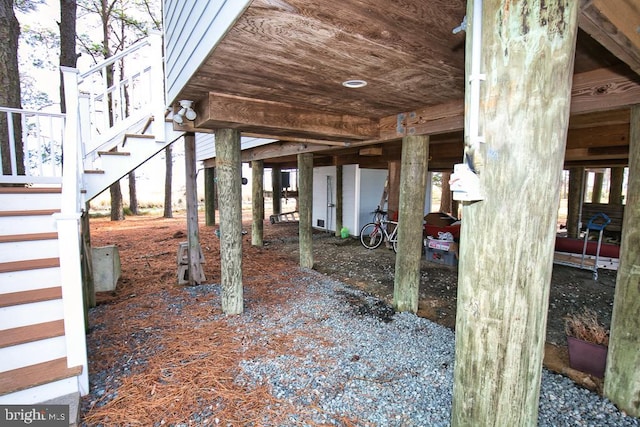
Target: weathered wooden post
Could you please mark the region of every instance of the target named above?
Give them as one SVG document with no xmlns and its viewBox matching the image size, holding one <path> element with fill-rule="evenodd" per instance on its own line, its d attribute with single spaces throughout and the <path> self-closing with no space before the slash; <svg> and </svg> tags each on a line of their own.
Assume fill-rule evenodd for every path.
<svg viewBox="0 0 640 427">
<path fill-rule="evenodd" d="M 281 168 L 277 167 L 272 167 L 272 213 L 275 215 L 282 213 L 282 173 Z"/>
<path fill-rule="evenodd" d="M 612 205 L 622 205 L 622 194 L 624 174 L 624 167 L 613 167 L 610 171 L 610 187 L 608 203 Z"/>
<path fill-rule="evenodd" d="M 255 160 L 251 162 L 252 176 L 252 246 L 263 246 L 264 214 L 264 164 L 262 160 Z"/>
<path fill-rule="evenodd" d="M 216 224 L 215 213 L 217 202 L 215 176 L 215 167 L 204 168 L 205 178 L 204 176 L 205 208 L 205 224 L 208 226 L 212 226 Z"/>
<path fill-rule="evenodd" d="M 569 168 L 568 210 L 567 215 L 567 237 L 572 238 L 578 238 L 580 232 L 581 214 L 581 210 L 584 197 L 585 183 L 585 169 L 582 167 Z"/>
<path fill-rule="evenodd" d="M 604 178 L 604 173 L 599 171 L 594 172 L 594 181 L 592 195 L 592 200 L 591 198 L 592 203 L 599 203 L 602 196 L 602 190 Z"/>
<path fill-rule="evenodd" d="M 388 162 L 388 181 L 387 204 L 387 210 L 391 218 L 396 215 L 396 219 L 399 211 L 400 186 L 401 176 L 401 162 L 396 160 Z M 385 209 L 382 205 L 380 209 Z"/>
<path fill-rule="evenodd" d="M 299 204 L 299 242 L 300 264 L 301 268 L 313 268 L 312 218 L 313 182 L 313 153 L 302 153 L 297 155 L 298 171 L 298 176 L 299 182 L 298 186 Z"/>
<path fill-rule="evenodd" d="M 416 313 L 418 309 L 420 274 L 420 262 L 422 254 L 422 228 L 424 215 L 425 197 L 428 163 L 429 137 L 425 135 L 404 137 L 402 143 L 400 178 L 398 246 L 398 252 L 396 256 L 394 284 L 393 304 L 396 311 L 408 311 Z"/>
<path fill-rule="evenodd" d="M 640 116 L 640 104 L 632 107 L 629 158 L 629 172 L 627 188 L 627 199 L 623 220 L 619 267 L 617 277 L 611 326 L 604 386 L 604 394 L 622 410 L 635 417 L 640 417 L 640 343 L 640 285 Z"/>
<path fill-rule="evenodd" d="M 216 165 L 218 173 L 218 181 L 220 228 L 220 259 L 222 293 L 221 300 L 223 312 L 227 314 L 239 314 L 243 312 L 242 254 L 241 174 L 240 145 L 240 132 L 232 129 L 217 129 L 215 133 L 216 155 Z"/>
<path fill-rule="evenodd" d="M 479 54 L 481 73 L 487 73 L 480 87 L 479 135 L 469 134 L 473 108 L 468 90 L 466 100 L 469 113 L 465 115 L 465 135 L 484 138 L 484 143 L 476 140 L 481 160 L 479 175 L 483 201 L 465 202 L 460 241 L 459 276 L 456 322 L 456 352 L 451 426 L 536 426 L 537 422 L 549 293 L 561 180 L 569 116 L 577 24 L 578 2 L 559 0 L 516 2 L 508 0 L 489 0 L 484 2 L 484 11 L 478 13 L 479 0 L 470 0 L 467 4 L 467 51 L 467 73 L 471 68 L 471 58 Z M 471 52 L 478 25 L 477 18 L 481 18 L 482 50 Z M 482 77 L 468 74 L 467 81 Z"/>
<path fill-rule="evenodd" d="M 201 253 L 199 237 L 198 208 L 196 174 L 195 134 L 190 132 L 184 135 L 185 150 L 186 200 L 187 211 L 188 257 L 189 261 L 188 268 L 188 285 L 202 284 L 206 279 L 203 271 L 200 257 Z"/>
<path fill-rule="evenodd" d="M 335 236 L 340 238 L 341 234 L 341 230 L 343 227 L 343 165 L 336 165 L 336 188 L 335 211 L 336 216 L 335 221 Z"/>
</svg>

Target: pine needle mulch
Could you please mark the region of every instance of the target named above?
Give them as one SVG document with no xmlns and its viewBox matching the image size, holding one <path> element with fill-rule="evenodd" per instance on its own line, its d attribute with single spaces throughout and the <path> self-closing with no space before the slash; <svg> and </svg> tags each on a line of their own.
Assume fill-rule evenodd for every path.
<svg viewBox="0 0 640 427">
<path fill-rule="evenodd" d="M 272 396 L 268 384 L 248 386 L 237 380 L 240 360 L 249 360 L 274 351 L 284 354 L 299 352 L 291 345 L 298 337 L 276 330 L 266 330 L 244 322 L 242 316 L 224 316 L 220 306 L 219 286 L 207 285 L 190 288 L 177 285 L 177 256 L 179 243 L 186 241 L 186 217 L 171 218 L 129 217 L 120 223 L 98 218 L 91 221 L 93 247 L 117 244 L 122 264 L 121 277 L 115 292 L 97 294 L 98 306 L 90 312 L 90 331 L 87 335 L 91 394 L 83 400 L 83 424 L 111 426 L 194 425 L 283 425 L 285 416 L 292 411 L 291 405 Z M 257 248 L 250 245 L 250 224 L 244 224 L 248 234 L 243 237 L 243 279 L 246 308 L 269 312 L 284 310 L 292 303 L 290 288 L 296 275 L 304 274 L 298 269 L 296 258 L 268 246 Z M 205 227 L 200 219 L 200 238 L 205 260 L 206 284 L 220 284 L 219 244 L 214 227 Z M 265 224 L 265 241 L 296 233 L 296 224 Z M 323 338 L 315 332 L 309 332 L 319 344 L 323 345 Z M 343 425 L 352 425 L 352 420 L 344 419 Z"/>
</svg>

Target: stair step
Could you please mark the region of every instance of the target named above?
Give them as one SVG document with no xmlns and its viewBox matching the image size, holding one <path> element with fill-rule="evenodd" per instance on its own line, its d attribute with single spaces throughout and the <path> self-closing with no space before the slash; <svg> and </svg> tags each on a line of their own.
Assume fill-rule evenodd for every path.
<svg viewBox="0 0 640 427">
<path fill-rule="evenodd" d="M 57 187 L 0 187 L 0 194 L 45 194 L 56 193 L 61 194 L 61 188 Z"/>
<path fill-rule="evenodd" d="M 124 136 L 125 140 L 129 138 L 152 139 L 155 139 L 155 135 L 147 134 L 125 134 Z"/>
<path fill-rule="evenodd" d="M 40 259 L 8 262 L 0 263 L 0 273 L 12 272 L 17 271 L 39 269 L 55 267 L 60 267 L 59 258 L 43 258 L 45 259 Z"/>
<path fill-rule="evenodd" d="M 84 170 L 84 173 L 87 174 L 103 174 L 106 172 L 103 170 L 99 170 L 95 169 L 97 170 Z"/>
<path fill-rule="evenodd" d="M 62 299 L 62 288 L 58 286 L 58 287 L 43 288 L 39 289 L 1 294 L 2 298 L 0 300 L 0 307 L 6 307 L 18 305 L 38 302 L 58 299 Z"/>
<path fill-rule="evenodd" d="M 60 212 L 60 209 L 43 209 L 41 210 L 22 210 L 4 211 L 0 211 L 0 217 L 23 216 L 49 216 Z"/>
<path fill-rule="evenodd" d="M 98 155 L 101 156 L 105 155 L 120 156 L 129 156 L 132 154 L 128 152 L 108 151 L 98 151 Z"/>
<path fill-rule="evenodd" d="M 79 375 L 82 373 L 82 366 L 68 367 L 66 357 L 57 359 L 37 364 L 0 373 L 0 395 L 12 393 L 45 384 Z"/>
<path fill-rule="evenodd" d="M 54 240 L 58 238 L 58 232 L 49 232 L 47 233 L 38 233 L 26 234 L 8 235 L 0 236 L 0 243 L 26 242 L 29 241 Z"/>
<path fill-rule="evenodd" d="M 62 336 L 65 334 L 64 325 L 64 320 L 56 320 L 48 322 L 26 326 L 2 330 L 0 330 L 0 348 L 8 347 L 35 341 Z"/>
</svg>

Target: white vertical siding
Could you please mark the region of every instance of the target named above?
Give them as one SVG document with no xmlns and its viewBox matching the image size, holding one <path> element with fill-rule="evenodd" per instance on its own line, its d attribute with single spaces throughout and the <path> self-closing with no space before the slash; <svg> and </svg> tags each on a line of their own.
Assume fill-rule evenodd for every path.
<svg viewBox="0 0 640 427">
<path fill-rule="evenodd" d="M 251 0 L 211 0 L 207 1 L 189 0 L 164 0 L 165 48 L 165 64 L 167 103 L 173 103 L 178 94 L 249 4 Z"/>
<path fill-rule="evenodd" d="M 366 169 L 360 169 L 360 206 L 358 214 L 360 228 L 367 223 L 372 221 L 373 217 L 372 213 L 379 204 L 383 193 L 385 181 L 387 180 L 388 170 Z M 380 207 L 384 209 L 384 205 Z"/>
<path fill-rule="evenodd" d="M 313 173 L 313 184 L 314 194 L 312 208 L 312 223 L 314 227 L 331 231 L 335 231 L 336 177 L 336 166 L 328 166 L 314 168 Z M 324 221 L 324 228 L 318 224 L 318 220 Z M 328 201 L 329 195 L 329 190 L 332 201 Z M 333 208 L 328 206 L 329 203 L 334 204 Z"/>
<path fill-rule="evenodd" d="M 349 234 L 355 236 L 359 235 L 360 226 L 358 221 L 359 199 L 358 195 L 359 193 L 359 169 L 358 165 L 345 165 L 343 168 L 343 226 L 349 230 Z"/>
</svg>

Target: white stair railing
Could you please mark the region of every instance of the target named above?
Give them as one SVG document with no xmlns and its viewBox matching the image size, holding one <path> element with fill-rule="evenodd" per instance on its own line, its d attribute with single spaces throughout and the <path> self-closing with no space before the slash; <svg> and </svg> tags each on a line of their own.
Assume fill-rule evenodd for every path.
<svg viewBox="0 0 640 427">
<path fill-rule="evenodd" d="M 59 114 L 4 107 L 0 107 L 0 123 L 6 127 L 6 145 L 9 153 L 1 152 L 4 160 L 0 166 L 0 183 L 23 184 L 60 184 L 62 177 L 62 148 L 65 123 L 65 114 Z"/>
<path fill-rule="evenodd" d="M 86 168 L 91 170 L 98 151 L 108 151 L 114 147 L 117 142 L 117 137 L 137 123 L 158 113 L 164 114 L 164 101 L 161 38 L 159 33 L 154 33 L 123 51 L 97 64 L 87 71 L 79 75 L 78 82 L 79 95 L 85 99 L 81 106 L 86 105 L 87 111 L 80 111 L 81 117 L 89 117 L 80 121 L 90 128 L 80 130 L 85 139 L 84 155 Z"/>
</svg>

